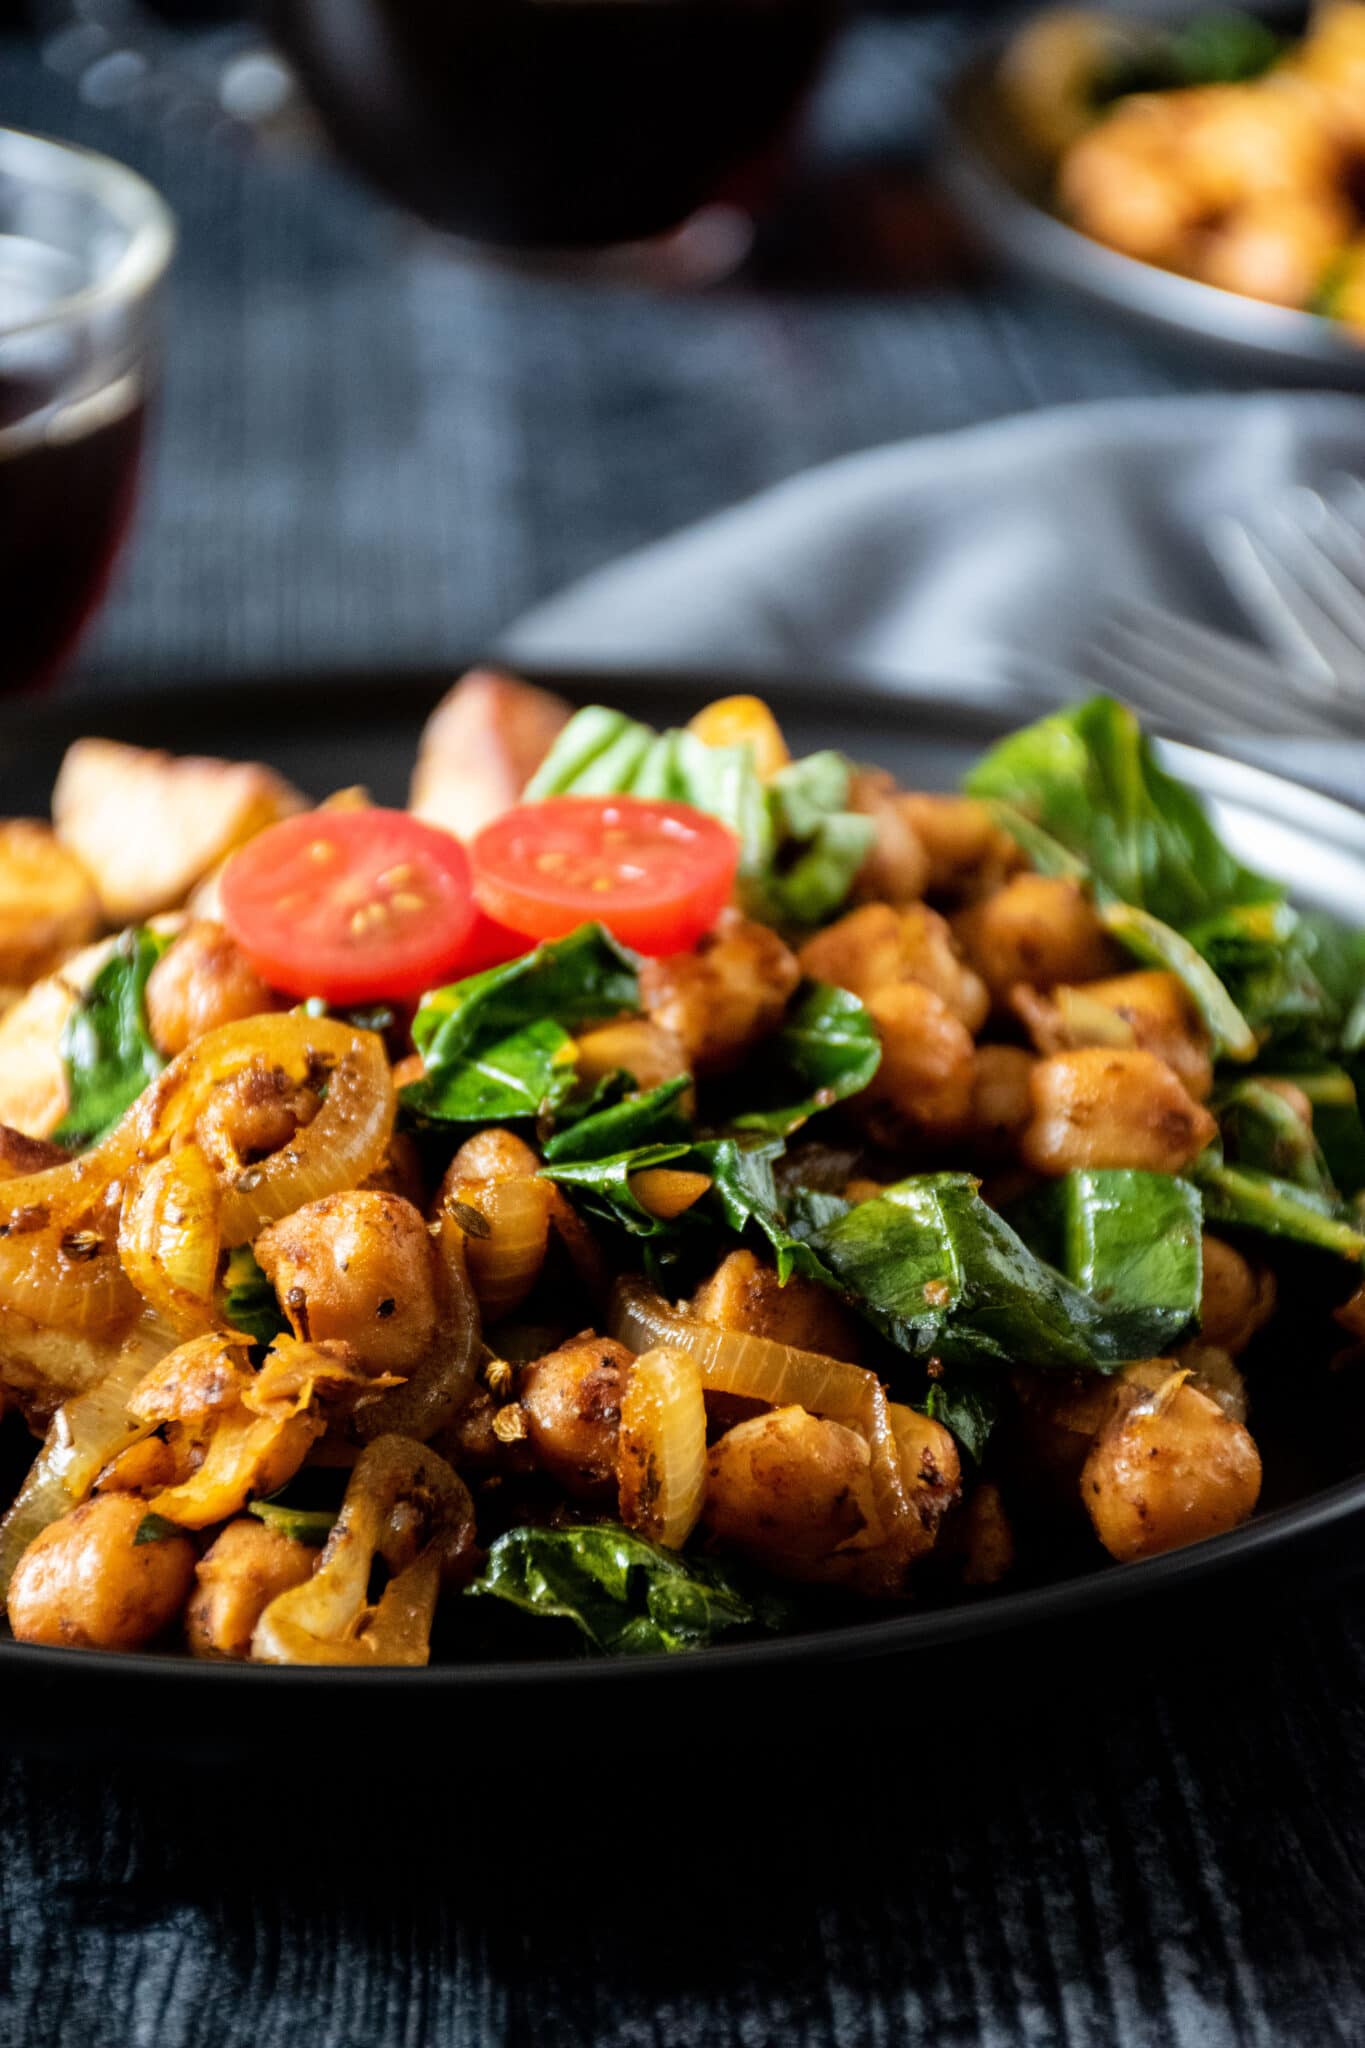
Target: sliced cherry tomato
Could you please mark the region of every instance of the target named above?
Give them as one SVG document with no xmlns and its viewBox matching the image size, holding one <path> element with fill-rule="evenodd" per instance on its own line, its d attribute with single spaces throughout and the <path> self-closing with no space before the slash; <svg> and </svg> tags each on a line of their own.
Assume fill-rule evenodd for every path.
<svg viewBox="0 0 1365 2048">
<path fill-rule="evenodd" d="M 525 934 L 514 931 L 489 916 L 476 902 L 473 923 L 465 941 L 451 978 L 464 979 L 520 957 L 531 949 L 532 942 Z"/>
<path fill-rule="evenodd" d="M 629 797 L 563 796 L 513 808 L 488 824 L 471 845 L 475 892 L 482 907 L 501 923 L 534 939 L 559 938 L 586 921 L 601 921 L 619 940 L 645 954 L 660 955 L 688 949 L 711 926 L 732 893 L 740 855 L 737 838 L 719 822 L 688 805 Z"/>
<path fill-rule="evenodd" d="M 353 811 L 317 811 L 294 816 L 262 832 L 231 857 L 222 873 L 220 893 L 225 926 L 265 979 L 285 992 L 341 1003 L 414 995 L 449 978 L 459 963 L 475 919 L 468 857 L 455 836 L 402 812 L 373 808 Z"/>
</svg>

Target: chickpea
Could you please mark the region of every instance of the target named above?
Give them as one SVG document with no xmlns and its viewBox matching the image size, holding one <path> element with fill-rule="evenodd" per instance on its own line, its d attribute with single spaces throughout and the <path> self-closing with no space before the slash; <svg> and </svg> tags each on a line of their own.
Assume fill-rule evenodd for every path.
<svg viewBox="0 0 1365 2048">
<path fill-rule="evenodd" d="M 882 1040 L 882 1061 L 876 1077 L 862 1096 L 855 1098 L 855 1112 L 878 1142 L 892 1143 L 917 1136 L 938 1136 L 958 1130 L 970 1115 L 974 1070 L 974 1048 L 970 1033 L 936 993 L 913 981 L 880 988 L 866 1004 Z"/>
<path fill-rule="evenodd" d="M 1171 102 L 1177 95 L 1143 95 L 1128 99 L 1073 144 L 1059 167 L 1058 192 L 1063 209 L 1082 230 L 1123 253 L 1151 262 L 1178 264 L 1207 205 L 1178 162 L 1179 117 Z"/>
<path fill-rule="evenodd" d="M 459 1147 L 443 1180 L 438 1202 L 448 1188 L 462 1181 L 487 1181 L 498 1182 L 534 1176 L 538 1172 L 540 1162 L 531 1147 L 513 1132 L 500 1127 L 488 1127 L 475 1133 Z"/>
<path fill-rule="evenodd" d="M 256 1240 L 255 1255 L 274 1288 L 297 1336 L 315 1342 L 338 1340 L 352 1345 L 364 1365 L 374 1372 L 406 1372 L 424 1356 L 437 1334 L 438 1316 L 435 1250 L 420 1212 L 400 1197 L 375 1191 L 353 1191 L 322 1198 L 269 1226 Z"/>
<path fill-rule="evenodd" d="M 148 976 L 145 996 L 148 1026 L 159 1051 L 169 1059 L 212 1028 L 281 1008 L 281 999 L 264 983 L 222 926 L 204 919 L 187 924 Z"/>
<path fill-rule="evenodd" d="M 580 1082 L 590 1084 L 621 1069 L 631 1075 L 639 1089 L 648 1090 L 689 1072 L 681 1041 L 671 1032 L 645 1017 L 604 1025 L 586 1033 L 577 1040 L 577 1071 Z"/>
<path fill-rule="evenodd" d="M 1211 1044 L 1207 1030 L 1178 976 L 1162 970 L 1143 970 L 1081 985 L 1059 984 L 1048 995 L 1020 983 L 1011 992 L 1010 1005 L 1028 1029 L 1037 1051 L 1046 1055 L 1088 1046 L 1144 1049 L 1164 1060 L 1196 1099 L 1205 1100 L 1212 1088 Z"/>
<path fill-rule="evenodd" d="M 1313 95 L 1302 90 L 1297 80 L 1272 78 L 1249 84 L 1213 86 L 1174 96 L 1174 112 L 1179 123 L 1178 161 L 1181 174 L 1204 212 L 1233 208 L 1259 195 L 1323 193 L 1333 189 L 1339 170 L 1339 154 Z"/>
<path fill-rule="evenodd" d="M 615 1503 L 617 1487 L 617 1455 L 622 1397 L 634 1357 L 621 1343 L 585 1332 L 556 1351 L 522 1369 L 518 1377 L 518 1392 L 536 1462 L 575 1498 L 600 1507 Z"/>
<path fill-rule="evenodd" d="M 990 808 L 979 800 L 957 796 L 909 792 L 900 795 L 899 807 L 925 851 L 928 862 L 927 894 L 957 901 L 972 901 L 995 892 L 1024 860 L 1014 840 L 998 825 Z"/>
<path fill-rule="evenodd" d="M 1276 193 L 1254 197 L 1237 207 L 1201 240 L 1196 263 L 1197 274 L 1206 282 L 1252 298 L 1289 307 L 1304 307 L 1311 302 L 1336 253 L 1348 243 L 1354 218 L 1344 200 L 1330 192 Z"/>
<path fill-rule="evenodd" d="M 933 991 L 971 1033 L 980 1028 L 990 1007 L 989 993 L 979 976 L 961 959 L 946 919 L 922 903 L 897 909 L 881 903 L 856 908 L 807 942 L 799 956 L 804 974 L 848 989 L 866 1002 L 879 990 L 911 980 Z"/>
<path fill-rule="evenodd" d="M 1276 1283 L 1269 1269 L 1253 1266 L 1242 1254 L 1221 1239 L 1206 1233 L 1203 1238 L 1203 1274 L 1201 1335 L 1205 1343 L 1222 1348 L 1233 1357 L 1238 1357 L 1275 1309 Z"/>
<path fill-rule="evenodd" d="M 1216 1136 L 1217 1125 L 1208 1111 L 1193 1101 L 1170 1068 L 1148 1051 L 1087 1048 L 1052 1056 L 1039 1062 L 1031 1074 L 1032 1116 L 1022 1135 L 1020 1150 L 1024 1163 L 1039 1173 L 1061 1174 L 1073 1169 L 1129 1167 L 1169 1173 L 1183 1172 Z"/>
<path fill-rule="evenodd" d="M 741 1249 L 727 1255 L 710 1278 L 694 1294 L 689 1310 L 698 1320 L 722 1328 L 744 1331 L 779 1343 L 856 1363 L 858 1358 L 858 1339 L 850 1317 L 827 1288 L 797 1274 L 780 1284 L 774 1267 L 761 1262 L 751 1250 Z"/>
<path fill-rule="evenodd" d="M 1081 1495 L 1101 1543 L 1121 1562 L 1155 1555 L 1234 1528 L 1253 1512 L 1261 1486 L 1261 1462 L 1254 1440 L 1242 1424 L 1229 1418 L 1218 1404 L 1173 1371 L 1162 1389 L 1115 1414 L 1098 1435 L 1082 1471 Z"/>
<path fill-rule="evenodd" d="M 279 1594 L 310 1578 L 321 1550 L 291 1538 L 248 1515 L 228 1523 L 195 1568 L 196 1585 L 185 1614 L 187 1645 L 196 1657 L 240 1660 L 249 1657 L 252 1632 L 266 1606 Z"/>
<path fill-rule="evenodd" d="M 1231 1354 L 1223 1347 L 1198 1340 L 1190 1340 L 1179 1347 L 1173 1363 L 1190 1374 L 1190 1384 L 1215 1403 L 1234 1421 L 1246 1423 L 1249 1411 L 1249 1403 L 1245 1381 Z M 1167 1361 L 1150 1362 L 1163 1367 Z"/>
<path fill-rule="evenodd" d="M 243 1165 L 267 1157 L 284 1146 L 316 1116 L 321 1099 L 310 1087 L 294 1085 L 282 1070 L 253 1066 L 215 1086 L 194 1132 L 207 1157 L 225 1176 L 240 1170 Z"/>
<path fill-rule="evenodd" d="M 974 1062 L 969 1122 L 973 1140 L 987 1152 L 997 1154 L 1010 1148 L 1032 1115 L 1031 1076 L 1036 1061 L 1023 1048 L 1003 1045 L 978 1046 Z"/>
<path fill-rule="evenodd" d="M 851 778 L 847 808 L 874 821 L 876 838 L 854 882 L 854 899 L 899 905 L 916 902 L 924 895 L 929 873 L 928 855 L 900 803 L 894 779 L 885 771 L 861 770 Z"/>
<path fill-rule="evenodd" d="M 1088 981 L 1106 974 L 1117 962 L 1116 950 L 1087 897 L 1075 881 L 1026 873 L 1016 876 L 992 896 L 956 914 L 951 927 L 967 959 L 984 980 L 997 1002 L 1003 1002 L 1017 982 L 1044 989 L 1064 981 Z"/>
<path fill-rule="evenodd" d="M 801 976 L 797 960 L 774 930 L 727 910 L 712 933 L 703 938 L 694 952 L 646 961 L 640 976 L 641 1001 L 651 1020 L 681 1044 L 688 1066 L 696 1072 L 720 1072 L 735 1066 L 752 1047 L 776 1029 Z"/>
<path fill-rule="evenodd" d="M 789 1405 L 741 1422 L 718 1439 L 709 1452 L 707 1494 L 702 1521 L 715 1539 L 780 1576 L 815 1583 L 847 1580 L 851 1565 L 838 1551 L 876 1521 L 870 1482 L 870 1450 L 862 1437 L 848 1427 Z"/>
<path fill-rule="evenodd" d="M 163 1633 L 181 1611 L 194 1580 L 195 1550 L 187 1535 L 174 1535 L 138 1544 L 135 1539 L 148 1511 L 144 1500 L 124 1492 L 95 1496 L 44 1529 L 27 1548 L 17 1566 L 9 1593 L 9 1619 L 18 1641 L 58 1646 L 130 1650 L 141 1647 Z"/>
</svg>

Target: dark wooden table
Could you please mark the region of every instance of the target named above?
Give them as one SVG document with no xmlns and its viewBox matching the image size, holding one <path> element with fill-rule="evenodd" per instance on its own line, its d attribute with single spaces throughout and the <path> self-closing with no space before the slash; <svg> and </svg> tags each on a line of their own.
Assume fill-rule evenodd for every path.
<svg viewBox="0 0 1365 2048">
<path fill-rule="evenodd" d="M 97 1699 L 84 1759 L 16 1757 L 0 1765 L 0 2042 L 20 2048 L 400 2048 L 527 2041 L 559 2048 L 837 2048 L 922 2042 L 937 2048 L 1308 2048 L 1365 2042 L 1364 1606 L 1357 1595 L 1253 1611 L 1208 1646 L 1158 1632 L 1134 1661 L 1099 1643 L 1042 1702 L 1027 1700 L 1028 1642 L 965 1702 L 935 1677 L 854 1671 L 833 1700 L 793 1684 L 779 1714 L 710 1730 L 630 1727 L 615 1710 L 589 1727 L 459 1724 L 413 1783 L 402 1727 L 378 1725 L 354 1754 L 318 1765 L 306 1745 L 268 1739 L 256 1763 L 190 1768 L 150 1724 L 133 1763 L 104 1761 Z M 18 44 L 0 45 L 0 118 L 85 139 L 138 163 L 169 193 L 183 224 L 161 433 L 133 558 L 71 687 L 91 697 L 131 680 L 182 690 L 209 678 L 455 658 L 571 576 L 818 459 L 886 439 L 1070 398 L 1200 388 L 1218 373 L 1013 287 L 944 278 L 914 291 L 796 287 L 802 256 L 778 241 L 767 278 L 691 301 L 660 301 L 466 269 L 320 168 L 152 131 L 130 111 L 92 109 Z M 936 23 L 864 29 L 821 107 L 816 150 L 833 208 L 872 150 L 913 163 L 933 94 L 964 30 Z"/>
</svg>

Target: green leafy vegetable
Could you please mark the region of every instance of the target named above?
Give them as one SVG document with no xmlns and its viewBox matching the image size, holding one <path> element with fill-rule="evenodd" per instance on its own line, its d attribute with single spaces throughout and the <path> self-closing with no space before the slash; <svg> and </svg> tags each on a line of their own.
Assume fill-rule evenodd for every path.
<svg viewBox="0 0 1365 2048">
<path fill-rule="evenodd" d="M 1109 1340 L 1125 1358 L 1136 1359 L 1162 1354 L 1191 1326 L 1199 1312 L 1202 1288 L 1202 1203 L 1198 1190 L 1185 1179 L 1134 1169 L 1068 1172 L 1012 1212 L 1012 1219 L 1027 1244 L 1081 1290 L 1106 1314 Z"/>
<path fill-rule="evenodd" d="M 55 1135 L 58 1142 L 72 1148 L 92 1145 L 109 1132 L 165 1064 L 151 1038 L 145 1011 L 145 987 L 153 967 L 171 943 L 170 937 L 144 928 L 126 931 L 73 1010 L 63 1031 L 61 1051 L 67 1077 L 70 1107 Z"/>
<path fill-rule="evenodd" d="M 1338 1192 L 1325 1156 L 1312 1128 L 1278 1090 L 1262 1079 L 1250 1078 L 1231 1084 L 1221 1091 L 1216 1107 L 1226 1161 L 1261 1171 L 1335 1199 Z"/>
<path fill-rule="evenodd" d="M 691 1128 L 680 1102 L 691 1086 L 689 1076 L 683 1074 L 644 1092 L 626 1094 L 619 1100 L 572 1121 L 554 1133 L 544 1144 L 543 1153 L 547 1166 L 601 1160 L 644 1147 L 690 1143 Z"/>
<path fill-rule="evenodd" d="M 1264 75 L 1285 53 L 1287 42 L 1266 22 L 1250 14 L 1232 10 L 1220 10 L 1196 16 L 1178 28 L 1146 37 L 1133 48 L 1125 48 L 1101 73 L 1093 85 L 1094 103 L 1100 107 L 1126 95 L 1250 81 Z"/>
<path fill-rule="evenodd" d="M 1003 802 L 1043 829 L 1085 865 L 1098 884 L 1115 897 L 1179 929 L 1228 905 L 1280 900 L 1284 890 L 1243 866 L 1222 843 L 1197 796 L 1160 768 L 1132 712 L 1103 695 L 1066 712 L 1054 714 L 1002 740 L 968 775 L 964 785 L 972 795 Z"/>
<path fill-rule="evenodd" d="M 930 1381 L 927 1394 L 920 1405 L 923 1412 L 946 1427 L 972 1459 L 979 1464 L 999 1415 L 1000 1402 L 997 1390 L 982 1378 L 958 1369 L 950 1375 Z"/>
<path fill-rule="evenodd" d="M 268 1346 L 289 1328 L 273 1287 L 257 1262 L 249 1244 L 231 1251 L 224 1277 L 224 1312 L 229 1325 L 249 1336 L 257 1343 Z"/>
<path fill-rule="evenodd" d="M 732 1128 L 787 1136 L 820 1110 L 862 1091 L 874 1078 L 881 1061 L 880 1035 L 860 1000 L 850 992 L 820 983 L 806 983 L 797 991 L 780 1031 L 763 1045 L 759 1071 L 745 1074 L 743 1100 L 747 1103 L 770 1103 L 776 1106 L 747 1108 L 727 1119 Z"/>
<path fill-rule="evenodd" d="M 599 925 L 586 925 L 562 940 L 544 943 L 514 961 L 426 995 L 413 1023 L 413 1039 L 424 1060 L 425 1075 L 402 1092 L 405 1105 L 417 1114 L 440 1121 L 486 1123 L 538 1116 L 563 1101 L 574 1085 L 573 1028 L 639 1010 L 637 960 Z"/>
<path fill-rule="evenodd" d="M 1195 1177 L 1203 1195 L 1206 1217 L 1210 1223 L 1241 1227 L 1307 1244 L 1357 1262 L 1365 1258 L 1365 1237 L 1352 1210 L 1335 1199 L 1252 1168 L 1210 1164 L 1196 1168 Z"/>
<path fill-rule="evenodd" d="M 936 1358 L 945 1366 L 1009 1366 L 1021 1362 L 1038 1369 L 1111 1372 L 1131 1356 L 1132 1311 L 1126 1302 L 1106 1307 L 1036 1256 L 1010 1226 L 981 1199 L 974 1177 L 959 1172 L 913 1176 L 810 1233 L 808 1242 L 867 1318 L 893 1343 L 915 1358 Z"/>
<path fill-rule="evenodd" d="M 324 1545 L 338 1518 L 337 1513 L 326 1510 L 311 1510 L 292 1507 L 275 1501 L 266 1500 L 249 1502 L 248 1511 L 273 1530 L 291 1539 L 315 1546 Z"/>
<path fill-rule="evenodd" d="M 637 1241 L 648 1273 L 659 1279 L 691 1258 L 699 1264 L 704 1255 L 720 1256 L 727 1238 L 739 1239 L 752 1230 L 767 1242 L 782 1282 L 795 1272 L 826 1281 L 830 1277 L 810 1247 L 789 1229 L 773 1176 L 773 1164 L 782 1151 L 781 1143 L 744 1143 L 734 1138 L 640 1146 L 601 1159 L 547 1163 L 543 1175 L 565 1188 L 589 1217 L 617 1228 Z M 641 1202 L 631 1183 L 639 1173 L 661 1167 L 706 1174 L 713 1185 L 699 1201 L 674 1219 L 659 1219 Z"/>
<path fill-rule="evenodd" d="M 533 1616 L 573 1623 L 592 1649 L 610 1654 L 677 1652 L 703 1647 L 732 1632 L 790 1625 L 791 1605 L 777 1597 L 750 1592 L 718 1564 L 661 1549 L 619 1526 L 610 1524 L 564 1529 L 517 1527 L 498 1537 L 491 1546 L 485 1571 L 467 1590 L 471 1596 L 495 1598 Z"/>
<path fill-rule="evenodd" d="M 812 925 L 832 915 L 842 903 L 876 836 L 873 820 L 847 810 L 851 770 L 844 757 L 830 750 L 791 764 L 764 785 L 747 744 L 712 748 L 688 730 L 661 733 L 602 706 L 589 706 L 572 718 L 526 789 L 528 802 L 559 794 L 627 794 L 686 802 L 721 820 L 735 832 L 741 846 L 740 871 L 747 906 L 753 914 L 780 925 Z"/>
<path fill-rule="evenodd" d="M 133 1542 L 134 1547 L 149 1543 L 161 1541 L 185 1535 L 185 1530 L 166 1518 L 154 1513 L 148 1513 L 142 1518 L 134 1535 Z"/>
<path fill-rule="evenodd" d="M 1107 929 L 1142 963 L 1176 974 L 1201 1015 L 1211 1041 L 1214 1056 L 1244 1061 L 1254 1058 L 1260 1046 L 1257 1036 L 1212 968 L 1188 939 L 1149 913 L 1126 903 L 1101 904 L 1100 916 Z"/>
</svg>

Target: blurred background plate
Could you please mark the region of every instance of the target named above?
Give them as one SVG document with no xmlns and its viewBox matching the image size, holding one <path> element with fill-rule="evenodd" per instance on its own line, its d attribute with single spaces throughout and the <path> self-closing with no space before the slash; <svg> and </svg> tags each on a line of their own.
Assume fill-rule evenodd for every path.
<svg viewBox="0 0 1365 2048">
<path fill-rule="evenodd" d="M 947 184 L 968 223 L 995 254 L 1021 272 L 1061 286 L 1149 328 L 1175 334 L 1253 368 L 1307 382 L 1365 388 L 1365 345 L 1352 341 L 1329 319 L 1235 294 L 1121 254 L 1073 228 L 1050 208 L 1040 161 L 1023 143 L 995 80 L 1006 41 L 1002 36 L 975 52 L 954 83 L 946 99 L 943 171 Z"/>
</svg>

